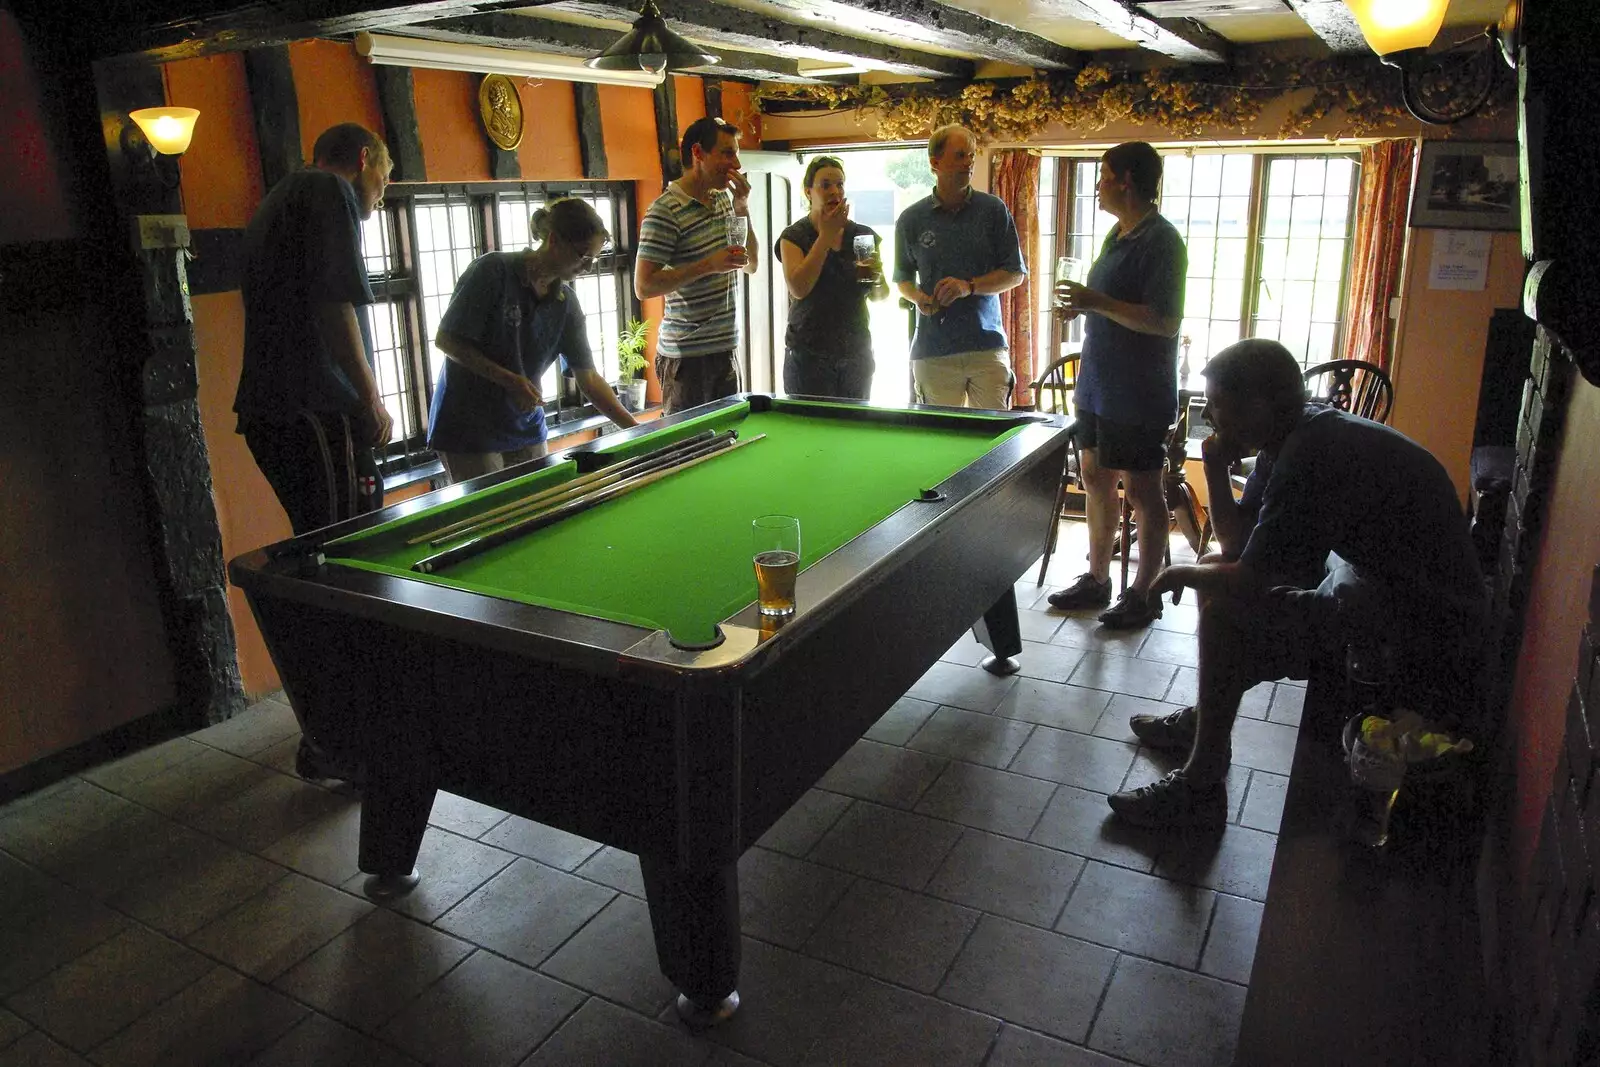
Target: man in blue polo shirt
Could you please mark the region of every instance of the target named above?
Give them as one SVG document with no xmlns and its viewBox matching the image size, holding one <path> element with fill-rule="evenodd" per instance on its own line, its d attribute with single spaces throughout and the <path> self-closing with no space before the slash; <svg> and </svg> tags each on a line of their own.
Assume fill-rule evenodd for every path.
<svg viewBox="0 0 1600 1067">
<path fill-rule="evenodd" d="M 1127 142 L 1111 149 L 1102 156 L 1097 194 L 1100 208 L 1118 218 L 1083 285 L 1064 280 L 1056 288 L 1057 310 L 1066 319 L 1086 315 L 1081 364 L 1074 392 L 1075 428 L 1085 489 L 1090 571 L 1049 597 L 1050 606 L 1065 610 L 1104 608 L 1110 603 L 1112 542 L 1118 519 L 1117 483 L 1122 482 L 1138 523 L 1138 570 L 1120 601 L 1097 616 L 1109 628 L 1147 627 L 1161 613 L 1160 600 L 1144 596 L 1160 569 L 1170 522 L 1163 483 L 1166 436 L 1177 415 L 1177 363 L 1188 256 L 1180 233 L 1156 211 L 1163 166 L 1156 149 L 1144 142 Z"/>
<path fill-rule="evenodd" d="M 999 198 L 970 188 L 975 146 L 971 131 L 953 125 L 934 130 L 927 147 L 936 182 L 932 195 L 904 210 L 896 223 L 896 259 L 894 278 L 901 296 L 917 306 L 919 314 L 911 354 L 914 379 L 919 402 L 994 409 L 1006 406 L 1012 374 L 1007 356 L 1007 341 L 1001 321 L 998 295 L 1020 285 L 1027 275 L 1012 214 Z"/>
</svg>

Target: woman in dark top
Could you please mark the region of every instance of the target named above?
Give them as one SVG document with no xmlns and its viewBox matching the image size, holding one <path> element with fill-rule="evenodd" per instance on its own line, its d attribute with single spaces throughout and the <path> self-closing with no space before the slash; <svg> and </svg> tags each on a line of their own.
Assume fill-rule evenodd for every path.
<svg viewBox="0 0 1600 1067">
<path fill-rule="evenodd" d="M 783 375 L 784 391 L 790 394 L 868 399 L 874 370 L 867 300 L 882 300 L 888 293 L 878 250 L 881 239 L 871 228 L 850 220 L 843 165 L 836 157 L 818 156 L 808 164 L 803 185 L 810 209 L 808 215 L 784 230 L 775 246 L 791 298 Z M 871 237 L 874 251 L 859 275 L 853 243 L 858 236 Z"/>
</svg>

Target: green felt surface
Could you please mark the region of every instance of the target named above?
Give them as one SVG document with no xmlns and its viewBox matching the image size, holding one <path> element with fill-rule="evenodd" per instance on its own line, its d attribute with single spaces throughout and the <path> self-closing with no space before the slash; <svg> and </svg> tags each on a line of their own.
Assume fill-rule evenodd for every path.
<svg viewBox="0 0 1600 1067">
<path fill-rule="evenodd" d="M 711 427 L 736 429 L 742 441 L 764 433 L 765 438 L 428 576 L 409 570 L 414 562 L 440 550 L 427 545 L 405 546 L 405 539 L 574 477 L 574 464 L 562 465 L 330 544 L 326 550 L 337 562 L 608 619 L 668 630 L 681 641 L 710 640 L 716 624 L 756 597 L 751 556 L 751 521 L 759 515 L 782 512 L 801 519 L 803 569 L 977 459 L 1010 433 L 1011 420 L 954 417 L 936 429 L 827 417 L 828 405 L 785 405 L 788 410 L 753 413 L 741 405 L 605 451 L 620 459 Z"/>
</svg>

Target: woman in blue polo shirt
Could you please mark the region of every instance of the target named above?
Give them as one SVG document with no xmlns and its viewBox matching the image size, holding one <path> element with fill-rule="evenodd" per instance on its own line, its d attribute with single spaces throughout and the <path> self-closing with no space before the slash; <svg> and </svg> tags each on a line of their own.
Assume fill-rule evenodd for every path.
<svg viewBox="0 0 1600 1067">
<path fill-rule="evenodd" d="M 460 277 L 434 342 L 447 358 L 437 380 L 429 414 L 428 445 L 438 452 L 452 480 L 460 481 L 544 455 L 546 431 L 539 380 L 558 357 L 564 359 L 585 398 L 618 426 L 628 427 L 636 424 L 595 368 L 581 309 L 569 282 L 592 267 L 608 239 L 602 220 L 587 202 L 564 197 L 534 212 L 530 224 L 538 246 L 523 252 L 491 252 L 475 260 Z"/>
</svg>

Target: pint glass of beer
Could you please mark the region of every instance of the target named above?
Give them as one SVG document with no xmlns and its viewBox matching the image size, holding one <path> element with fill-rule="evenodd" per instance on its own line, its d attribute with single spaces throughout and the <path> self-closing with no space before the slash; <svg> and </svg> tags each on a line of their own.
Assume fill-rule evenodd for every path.
<svg viewBox="0 0 1600 1067">
<path fill-rule="evenodd" d="M 767 515 L 756 518 L 752 525 L 753 562 L 757 580 L 759 612 L 765 616 L 787 616 L 794 613 L 796 580 L 800 558 L 800 528 L 798 518 L 781 515 Z"/>
<path fill-rule="evenodd" d="M 876 242 L 872 234 L 858 234 L 852 239 L 857 281 L 869 285 L 875 283 L 878 272 L 876 258 Z"/>
</svg>

